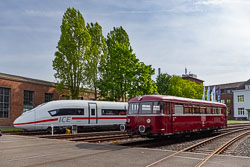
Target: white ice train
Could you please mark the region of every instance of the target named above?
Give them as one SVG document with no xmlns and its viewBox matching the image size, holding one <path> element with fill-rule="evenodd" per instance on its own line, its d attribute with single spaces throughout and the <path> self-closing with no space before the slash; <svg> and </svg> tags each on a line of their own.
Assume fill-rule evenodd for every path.
<svg viewBox="0 0 250 167">
<path fill-rule="evenodd" d="M 124 124 L 126 121 L 126 115 L 128 107 L 128 104 L 124 102 L 118 102 L 96 101 L 74 100 L 56 100 L 58 101 L 53 101 L 42 104 L 30 110 L 25 112 L 15 120 L 13 124 L 15 127 L 23 129 L 28 131 L 39 130 L 48 130 L 52 127 L 61 129 L 63 128 L 75 126 L 81 127 L 90 126 L 94 126 L 117 125 Z"/>
</svg>

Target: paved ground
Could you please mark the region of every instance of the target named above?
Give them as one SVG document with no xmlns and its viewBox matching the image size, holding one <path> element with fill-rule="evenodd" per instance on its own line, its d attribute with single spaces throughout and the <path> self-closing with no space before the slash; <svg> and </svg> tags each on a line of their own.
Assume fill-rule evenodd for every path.
<svg viewBox="0 0 250 167">
<path fill-rule="evenodd" d="M 0 139 L 0 167 L 72 167 L 82 166 L 99 167 L 133 167 L 143 167 L 172 153 L 172 151 L 167 151 L 152 149 L 132 148 L 116 145 L 93 144 L 72 142 L 53 139 L 44 139 L 33 137 L 10 135 L 3 135 Z M 207 155 L 204 154 L 183 153 L 181 155 L 155 165 L 156 167 L 163 166 L 193 167 L 203 158 Z M 228 167 L 249 166 L 250 162 L 250 157 L 215 156 L 212 160 L 208 162 L 203 166 L 216 167 Z"/>
</svg>

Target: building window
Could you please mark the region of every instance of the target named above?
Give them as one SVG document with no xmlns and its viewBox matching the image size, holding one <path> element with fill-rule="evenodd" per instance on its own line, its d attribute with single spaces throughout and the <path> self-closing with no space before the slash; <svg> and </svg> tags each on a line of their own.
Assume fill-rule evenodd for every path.
<svg viewBox="0 0 250 167">
<path fill-rule="evenodd" d="M 223 99 L 221 99 L 221 103 L 225 104 L 225 100 Z"/>
<path fill-rule="evenodd" d="M 250 85 L 245 85 L 245 89 L 248 90 L 250 89 Z"/>
<path fill-rule="evenodd" d="M 53 100 L 53 94 L 51 93 L 45 93 L 45 102 L 48 102 Z"/>
<path fill-rule="evenodd" d="M 0 87 L 0 118 L 9 118 L 10 108 L 10 88 L 4 88 Z"/>
<path fill-rule="evenodd" d="M 244 115 L 244 108 L 238 108 L 238 115 Z"/>
<path fill-rule="evenodd" d="M 227 99 L 226 101 L 228 105 L 229 104 L 231 103 L 231 99 Z"/>
<path fill-rule="evenodd" d="M 238 95 L 238 102 L 244 102 L 244 95 Z"/>
<path fill-rule="evenodd" d="M 24 95 L 23 110 L 24 112 L 33 108 L 34 104 L 34 93 L 35 92 L 31 91 L 24 90 Z"/>
</svg>

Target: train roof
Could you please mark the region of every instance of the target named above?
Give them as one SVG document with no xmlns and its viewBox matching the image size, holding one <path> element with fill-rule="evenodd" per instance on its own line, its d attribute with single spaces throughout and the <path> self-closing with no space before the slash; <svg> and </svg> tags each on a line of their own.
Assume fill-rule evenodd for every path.
<svg viewBox="0 0 250 167">
<path fill-rule="evenodd" d="M 201 100 L 197 99 L 193 99 L 189 98 L 180 97 L 165 95 L 143 95 L 145 96 L 140 96 L 130 99 L 129 102 L 147 101 L 167 101 L 180 103 L 197 104 L 214 105 L 226 107 L 226 105 L 222 103 L 210 101 Z"/>
<path fill-rule="evenodd" d="M 87 100 L 53 100 L 55 101 L 51 101 L 49 102 L 63 103 L 128 103 L 126 102 L 121 102 L 107 101 L 101 101 Z"/>
<path fill-rule="evenodd" d="M 46 106 L 51 105 L 63 105 L 61 106 L 68 105 L 87 105 L 89 103 L 97 103 L 99 105 L 104 105 L 108 104 L 112 105 L 127 104 L 127 102 L 120 102 L 104 101 L 99 101 L 83 100 L 54 100 L 56 101 L 52 101 L 45 103 L 48 105 Z"/>
</svg>

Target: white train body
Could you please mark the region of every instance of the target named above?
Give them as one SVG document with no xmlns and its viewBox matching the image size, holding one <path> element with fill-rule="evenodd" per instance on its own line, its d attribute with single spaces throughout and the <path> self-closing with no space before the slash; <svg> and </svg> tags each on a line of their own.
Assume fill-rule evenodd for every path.
<svg viewBox="0 0 250 167">
<path fill-rule="evenodd" d="M 128 104 L 124 102 L 118 102 L 96 101 L 74 100 L 60 100 L 56 101 L 53 101 L 42 104 L 31 110 L 25 112 L 15 120 L 13 124 L 15 127 L 30 131 L 35 130 L 45 130 L 51 127 L 69 127 L 74 125 L 79 126 L 87 126 L 118 125 L 126 123 L 126 115 L 128 107 Z"/>
</svg>

